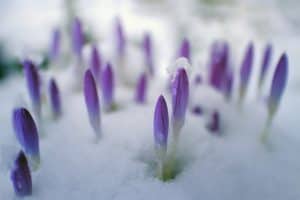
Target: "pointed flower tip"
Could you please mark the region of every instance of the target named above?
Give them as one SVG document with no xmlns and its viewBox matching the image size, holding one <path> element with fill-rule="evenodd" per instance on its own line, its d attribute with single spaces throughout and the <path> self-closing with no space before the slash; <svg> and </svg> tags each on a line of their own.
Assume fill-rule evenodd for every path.
<svg viewBox="0 0 300 200">
<path fill-rule="evenodd" d="M 245 90 L 247 86 L 249 81 L 252 69 L 254 54 L 254 47 L 252 42 L 250 42 L 247 47 L 246 50 L 241 67 L 240 75 L 241 77 L 241 88 L 242 86 Z"/>
<path fill-rule="evenodd" d="M 94 130 L 97 135 L 99 134 L 100 128 L 100 109 L 99 102 L 96 85 L 95 81 L 92 74 L 90 70 L 88 70 L 85 72 L 84 81 L 84 93 L 85 101 L 89 117 L 89 119 L 90 123 Z"/>
<path fill-rule="evenodd" d="M 52 111 L 54 118 L 59 118 L 61 116 L 62 112 L 61 102 L 60 91 L 54 78 L 51 78 L 49 85 L 49 95 L 50 103 Z"/>
<path fill-rule="evenodd" d="M 273 49 L 271 44 L 269 43 L 268 43 L 265 48 L 262 61 L 260 76 L 259 81 L 259 87 L 261 87 L 265 78 L 266 74 L 267 71 L 270 65 L 272 54 Z"/>
<path fill-rule="evenodd" d="M 107 111 L 111 110 L 114 102 L 114 76 L 112 67 L 110 63 L 107 63 L 107 64 L 105 68 L 102 73 L 102 85 L 101 83 L 102 90 L 102 94 L 104 106 Z"/>
<path fill-rule="evenodd" d="M 40 155 L 39 148 L 39 140 L 38 131 L 35 123 L 30 113 L 24 108 L 18 108 L 14 110 L 13 115 L 13 125 L 16 136 L 25 153 L 33 159 L 31 160 L 37 160 L 35 161 L 39 162 Z"/>
<path fill-rule="evenodd" d="M 16 195 L 20 197 L 29 196 L 32 194 L 32 182 L 30 170 L 28 164 L 26 157 L 22 151 L 20 151 L 14 163 L 14 165 L 11 171 L 11 179 L 14 189 Z"/>
<path fill-rule="evenodd" d="M 125 53 L 125 49 L 126 43 L 125 35 L 123 25 L 121 20 L 118 16 L 116 19 L 115 29 L 116 33 L 116 40 L 117 52 L 119 57 L 123 57 Z"/>
<path fill-rule="evenodd" d="M 154 73 L 153 58 L 153 51 L 151 35 L 149 33 L 145 33 L 143 41 L 143 46 L 145 57 L 145 62 L 147 67 L 150 74 L 151 75 L 155 74 Z"/>
<path fill-rule="evenodd" d="M 269 111 L 274 110 L 273 112 L 275 112 L 282 97 L 284 90 L 285 89 L 288 75 L 288 59 L 286 53 L 284 53 L 280 58 L 278 63 L 276 67 L 272 82 L 270 94 L 269 99 Z"/>
<path fill-rule="evenodd" d="M 135 100 L 136 102 L 141 104 L 145 103 L 146 99 L 147 82 L 147 77 L 145 73 L 143 73 L 140 77 L 137 83 L 136 90 Z"/>
<path fill-rule="evenodd" d="M 172 97 L 173 125 L 178 124 L 179 128 L 183 125 L 187 108 L 189 97 L 189 83 L 187 74 L 185 70 L 186 69 L 181 68 L 179 69 L 178 69 L 174 79 L 172 83 Z"/>
<path fill-rule="evenodd" d="M 184 57 L 188 59 L 190 62 L 190 43 L 188 39 L 186 38 L 184 38 L 182 42 L 180 47 L 179 54 L 178 56 L 180 57 Z"/>
<path fill-rule="evenodd" d="M 214 111 L 211 116 L 211 118 L 207 126 L 207 128 L 210 132 L 215 133 L 220 132 L 220 117 L 219 112 L 215 111 Z"/>
<path fill-rule="evenodd" d="M 168 134 L 169 128 L 169 121 L 168 110 L 167 105 L 165 99 L 161 94 L 158 99 L 155 107 L 154 116 L 154 134 L 155 146 L 160 149 L 166 149 L 167 145 Z"/>
<path fill-rule="evenodd" d="M 50 46 L 50 50 L 49 55 L 50 59 L 54 60 L 58 58 L 60 51 L 61 35 L 60 31 L 59 29 L 55 29 L 52 34 L 52 38 Z"/>
<path fill-rule="evenodd" d="M 90 62 L 90 68 L 96 82 L 99 82 L 101 79 L 101 64 L 102 66 L 100 55 L 98 50 L 96 46 L 93 46 L 92 48 Z"/>
<path fill-rule="evenodd" d="M 73 21 L 72 28 L 72 40 L 73 50 L 75 54 L 79 57 L 81 57 L 82 50 L 84 43 L 84 35 L 81 22 L 79 18 L 77 17 L 75 17 Z"/>
</svg>

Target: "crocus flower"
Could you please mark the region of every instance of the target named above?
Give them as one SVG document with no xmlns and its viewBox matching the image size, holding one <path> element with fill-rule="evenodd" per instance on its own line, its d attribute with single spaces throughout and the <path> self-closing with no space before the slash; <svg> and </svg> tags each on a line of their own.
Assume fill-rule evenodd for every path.
<svg viewBox="0 0 300 200">
<path fill-rule="evenodd" d="M 30 113 L 24 108 L 18 108 L 14 110 L 13 115 L 13 125 L 16 136 L 26 155 L 29 156 L 30 160 L 32 161 L 33 169 L 37 169 L 38 166 L 40 161 L 39 140 L 38 131 L 35 123 Z"/>
<path fill-rule="evenodd" d="M 105 110 L 108 111 L 112 109 L 114 102 L 114 76 L 112 68 L 110 63 L 107 63 L 106 67 L 105 68 L 102 73 L 102 82 L 101 86 L 102 88 L 102 95 L 104 107 Z"/>
<path fill-rule="evenodd" d="M 27 87 L 29 95 L 29 96 L 32 102 L 32 106 L 34 110 L 34 113 L 37 117 L 39 120 L 41 113 L 41 101 L 40 82 L 39 75 L 36 67 L 33 63 L 33 62 L 29 60 L 25 60 L 23 64 L 25 77 L 27 83 Z"/>
<path fill-rule="evenodd" d="M 184 57 L 188 59 L 189 61 L 190 62 L 191 62 L 190 57 L 190 41 L 189 43 L 188 39 L 184 38 L 182 42 L 178 53 L 178 57 Z"/>
<path fill-rule="evenodd" d="M 263 57 L 262 62 L 260 75 L 259 80 L 259 88 L 261 88 L 265 79 L 266 74 L 270 64 L 272 53 L 272 46 L 271 44 L 267 44 L 267 46 L 265 48 Z"/>
<path fill-rule="evenodd" d="M 123 27 L 122 21 L 121 21 L 119 17 L 118 19 L 117 17 L 115 26 L 116 42 L 116 51 L 119 58 L 123 58 L 125 54 L 126 42 L 125 33 Z"/>
<path fill-rule="evenodd" d="M 188 77 L 186 71 L 182 68 L 181 68 L 177 70 L 177 71 L 173 81 L 172 82 L 172 120 L 173 128 L 175 132 L 179 132 L 179 131 L 183 125 L 185 120 L 186 111 L 188 103 L 189 97 L 189 86 Z"/>
<path fill-rule="evenodd" d="M 53 78 L 50 80 L 49 87 L 49 98 L 52 111 L 54 118 L 56 118 L 60 117 L 62 113 L 61 102 L 60 92 L 55 80 Z"/>
<path fill-rule="evenodd" d="M 280 58 L 275 71 L 272 82 L 270 93 L 270 95 L 268 99 L 268 106 L 269 114 L 272 118 L 274 114 L 275 114 L 277 110 L 284 91 L 286 85 L 288 73 L 288 59 L 286 54 L 284 53 Z"/>
<path fill-rule="evenodd" d="M 148 33 L 147 32 L 144 36 L 143 43 L 143 47 L 145 58 L 145 62 L 150 75 L 153 76 L 154 72 L 153 59 L 153 49 L 151 35 Z"/>
<path fill-rule="evenodd" d="M 58 58 L 60 51 L 61 36 L 60 31 L 59 29 L 55 29 L 52 34 L 52 39 L 50 45 L 50 49 L 49 56 L 52 61 L 56 60 Z"/>
<path fill-rule="evenodd" d="M 99 102 L 96 85 L 95 81 L 92 74 L 90 70 L 88 70 L 85 72 L 84 81 L 84 92 L 85 100 L 89 117 L 89 120 L 91 125 L 95 132 L 97 137 L 100 137 L 101 132 L 100 127 L 100 109 Z"/>
<path fill-rule="evenodd" d="M 95 47 L 97 46 L 93 46 L 92 48 L 90 60 L 90 68 L 96 82 L 99 83 L 100 83 L 101 79 L 101 64 L 102 66 L 100 55 L 97 48 Z"/>
<path fill-rule="evenodd" d="M 161 95 L 160 95 L 157 101 L 154 113 L 154 121 L 153 125 L 154 129 L 154 136 L 155 146 L 158 151 L 162 154 L 166 154 L 167 146 L 168 135 L 169 127 L 169 121 L 168 110 L 166 102 L 163 96 Z"/>
<path fill-rule="evenodd" d="M 32 182 L 31 175 L 27 160 L 23 152 L 21 151 L 20 151 L 14 163 L 13 167 L 11 171 L 11 179 L 14 189 L 16 195 L 20 197 L 30 196 L 32 193 Z"/>
<path fill-rule="evenodd" d="M 242 102 L 245 96 L 250 78 L 252 69 L 254 53 L 254 50 L 252 42 L 248 44 L 244 57 L 242 63 L 240 71 L 240 88 L 239 93 L 241 103 Z"/>
<path fill-rule="evenodd" d="M 210 60 L 210 74 L 209 81 L 210 83 L 215 89 L 222 90 L 225 76 L 226 76 L 226 72 L 228 68 L 229 60 L 229 47 L 227 43 L 225 42 L 221 42 L 217 41 L 213 43 L 211 51 Z"/>
<path fill-rule="evenodd" d="M 215 111 L 214 111 L 211 116 L 211 118 L 209 124 L 208 123 L 207 128 L 210 132 L 215 133 L 219 132 L 220 130 L 220 119 L 219 112 Z"/>
<path fill-rule="evenodd" d="M 135 96 L 135 100 L 137 103 L 141 103 L 141 104 L 145 103 L 146 99 L 147 82 L 147 77 L 145 73 L 143 73 L 140 77 L 137 83 Z"/>
<path fill-rule="evenodd" d="M 224 84 L 224 94 L 226 99 L 229 100 L 231 98 L 233 85 L 233 74 L 232 70 L 228 70 L 228 71 L 225 77 Z"/>
<path fill-rule="evenodd" d="M 73 21 L 72 26 L 72 39 L 73 51 L 76 56 L 81 59 L 82 54 L 82 50 L 84 43 L 84 35 L 82 27 L 82 24 L 79 18 L 76 17 Z"/>
</svg>

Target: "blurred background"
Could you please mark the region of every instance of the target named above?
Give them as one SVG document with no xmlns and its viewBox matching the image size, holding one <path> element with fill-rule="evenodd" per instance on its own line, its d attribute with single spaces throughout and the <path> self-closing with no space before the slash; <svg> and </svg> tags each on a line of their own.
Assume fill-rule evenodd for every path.
<svg viewBox="0 0 300 200">
<path fill-rule="evenodd" d="M 57 27 L 65 32 L 63 39 L 64 48 L 68 50 L 68 33 L 71 20 L 76 16 L 82 19 L 88 39 L 98 44 L 111 38 L 114 19 L 118 16 L 122 19 L 127 36 L 132 43 L 139 43 L 144 33 L 149 32 L 153 35 L 156 48 L 156 54 L 161 55 L 158 59 L 158 65 L 167 65 L 183 36 L 189 38 L 192 42 L 194 65 L 205 65 L 211 43 L 217 39 L 226 39 L 232 47 L 233 54 L 237 55 L 238 63 L 246 45 L 250 41 L 254 41 L 256 50 L 261 54 L 263 48 L 268 41 L 275 45 L 275 54 L 278 55 L 284 51 L 288 52 L 292 64 L 300 63 L 300 59 L 298 55 L 300 26 L 300 14 L 299 10 L 300 4 L 299 0 L 184 0 L 180 1 L 174 0 L 53 0 L 49 1 L 31 0 L 0 0 L 1 19 L 0 17 L 0 75 L 1 79 L 12 72 L 20 70 L 19 59 L 31 55 L 47 55 L 52 31 Z M 299 85 L 300 73 L 296 66 L 291 65 L 291 71 L 290 75 L 294 85 Z"/>
</svg>

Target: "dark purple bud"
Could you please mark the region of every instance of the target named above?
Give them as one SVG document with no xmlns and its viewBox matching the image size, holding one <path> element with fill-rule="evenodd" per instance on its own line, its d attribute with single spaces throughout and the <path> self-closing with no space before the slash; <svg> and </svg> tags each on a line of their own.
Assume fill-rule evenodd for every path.
<svg viewBox="0 0 300 200">
<path fill-rule="evenodd" d="M 166 102 L 163 96 L 161 95 L 160 95 L 157 101 L 154 113 L 154 125 L 153 123 L 154 131 L 154 135 L 155 145 L 157 149 L 161 149 L 165 151 L 166 151 L 167 145 L 168 134 L 169 128 L 169 123 L 168 110 Z"/>
<path fill-rule="evenodd" d="M 118 57 L 120 58 L 124 57 L 125 52 L 126 44 L 125 32 L 124 31 L 122 22 L 120 18 L 118 18 L 117 17 L 115 26 L 116 42 L 116 49 Z"/>
<path fill-rule="evenodd" d="M 219 42 L 217 41 L 213 43 L 211 51 L 210 60 L 210 75 L 209 79 L 210 83 L 215 89 L 222 90 L 224 81 L 228 67 L 229 61 L 229 48 L 228 43 L 224 42 Z"/>
<path fill-rule="evenodd" d="M 13 111 L 13 125 L 16 136 L 26 155 L 33 159 L 32 160 L 36 162 L 35 164 L 39 164 L 40 159 L 39 142 L 39 138 L 37 128 L 35 123 L 30 113 L 24 108 L 18 108 Z"/>
<path fill-rule="evenodd" d="M 53 78 L 50 80 L 49 87 L 49 96 L 50 104 L 54 118 L 58 118 L 60 117 L 62 113 L 61 102 L 60 92 L 55 80 Z"/>
<path fill-rule="evenodd" d="M 210 122 L 208 123 L 207 128 L 210 132 L 215 133 L 219 133 L 220 131 L 220 119 L 219 112 L 215 111 L 214 111 L 211 116 Z"/>
<path fill-rule="evenodd" d="M 20 151 L 14 163 L 14 165 L 11 171 L 11 179 L 14 189 L 16 195 L 20 197 L 30 196 L 32 193 L 32 182 L 31 175 L 27 160 L 23 152 L 21 151 Z"/>
<path fill-rule="evenodd" d="M 107 111 L 111 110 L 114 102 L 114 76 L 112 68 L 110 63 L 107 63 L 106 67 L 105 68 L 102 73 L 102 85 L 101 83 L 102 89 L 102 94 L 104 106 L 105 110 Z"/>
<path fill-rule="evenodd" d="M 194 84 L 197 85 L 201 84 L 202 82 L 202 78 L 200 74 L 197 74 L 194 79 Z"/>
<path fill-rule="evenodd" d="M 60 51 L 61 36 L 60 31 L 59 29 L 55 29 L 52 34 L 52 37 L 50 45 L 50 49 L 49 56 L 51 60 L 56 60 L 58 58 Z"/>
<path fill-rule="evenodd" d="M 143 73 L 139 79 L 136 87 L 135 101 L 138 103 L 142 104 L 145 103 L 146 99 L 147 82 L 147 78 L 146 74 Z"/>
<path fill-rule="evenodd" d="M 247 89 L 251 74 L 253 62 L 254 52 L 254 50 L 252 42 L 248 44 L 244 57 L 242 63 L 240 71 L 240 96 L 241 100 L 243 99 L 247 90 Z"/>
<path fill-rule="evenodd" d="M 33 63 L 33 62 L 29 60 L 25 60 L 23 63 L 25 78 L 27 83 L 27 87 L 30 99 L 31 99 L 34 112 L 37 116 L 38 117 L 40 117 L 41 107 L 41 101 L 40 82 L 39 75 L 36 67 Z"/>
<path fill-rule="evenodd" d="M 269 112 L 272 116 L 276 111 L 277 109 L 279 104 L 282 97 L 282 95 L 286 86 L 287 79 L 288 73 L 288 59 L 286 54 L 284 53 L 280 58 L 280 59 L 276 67 L 272 82 L 270 94 L 268 101 Z"/>
<path fill-rule="evenodd" d="M 95 81 L 92 74 L 90 70 L 88 70 L 85 72 L 84 81 L 84 91 L 85 101 L 87 108 L 90 123 L 94 130 L 97 136 L 100 136 L 100 109 L 99 102 L 96 85 Z"/>
<path fill-rule="evenodd" d="M 188 59 L 190 63 L 190 44 L 188 40 L 189 39 L 184 38 L 182 42 L 178 53 L 178 57 L 184 57 Z"/>
<path fill-rule="evenodd" d="M 102 66 L 100 55 L 97 48 L 94 45 L 92 48 L 90 60 L 90 68 L 95 80 L 96 80 L 97 83 L 100 83 L 101 79 L 101 64 Z"/>
<path fill-rule="evenodd" d="M 179 68 L 176 73 L 175 77 L 172 83 L 172 100 L 173 122 L 173 126 L 180 129 L 183 125 L 185 120 L 185 116 L 189 98 L 189 86 L 188 77 L 186 72 L 184 68 Z"/>
<path fill-rule="evenodd" d="M 203 113 L 203 108 L 202 110 L 201 106 L 197 106 L 199 105 L 195 106 L 192 108 L 192 113 L 196 115 L 202 115 Z"/>
<path fill-rule="evenodd" d="M 267 71 L 269 67 L 271 59 L 272 53 L 272 45 L 270 44 L 268 44 L 265 48 L 263 57 L 262 62 L 261 71 L 259 81 L 259 87 L 261 87 L 264 81 L 266 74 Z"/>
<path fill-rule="evenodd" d="M 224 83 L 224 94 L 226 99 L 229 100 L 231 98 L 233 86 L 233 74 L 232 70 L 228 70 L 228 71 L 225 78 Z"/>
<path fill-rule="evenodd" d="M 154 73 L 153 58 L 153 50 L 152 41 L 151 37 L 149 33 L 146 33 L 144 36 L 143 42 L 143 46 L 145 57 L 145 62 L 151 76 L 152 74 L 152 77 Z"/>
<path fill-rule="evenodd" d="M 73 21 L 72 28 L 72 38 L 73 52 L 80 58 L 81 58 L 82 50 L 84 43 L 84 35 L 81 22 L 79 19 L 79 18 L 76 17 Z"/>
</svg>

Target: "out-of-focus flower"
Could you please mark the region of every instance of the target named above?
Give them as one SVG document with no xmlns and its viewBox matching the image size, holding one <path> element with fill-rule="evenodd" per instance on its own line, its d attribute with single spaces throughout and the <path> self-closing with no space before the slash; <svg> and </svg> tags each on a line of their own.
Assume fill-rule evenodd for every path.
<svg viewBox="0 0 300 200">
<path fill-rule="evenodd" d="M 149 33 L 147 33 L 144 35 L 143 42 L 143 46 L 145 61 L 146 65 L 150 75 L 153 76 L 154 74 L 153 56 L 153 46 L 151 36 Z"/>
<path fill-rule="evenodd" d="M 55 29 L 52 34 L 51 42 L 50 45 L 49 56 L 52 61 L 57 60 L 58 57 L 60 53 L 61 39 L 61 34 L 59 29 Z"/>
<path fill-rule="evenodd" d="M 261 88 L 264 82 L 267 71 L 270 65 L 272 54 L 272 46 L 271 44 L 267 44 L 267 46 L 265 48 L 262 61 L 261 70 L 259 80 L 259 88 Z"/>
<path fill-rule="evenodd" d="M 110 63 L 107 63 L 106 67 L 105 68 L 102 73 L 102 85 L 101 83 L 102 91 L 102 95 L 104 108 L 106 111 L 110 111 L 112 109 L 114 102 L 114 76 L 112 68 Z"/>
<path fill-rule="evenodd" d="M 101 79 L 102 67 L 101 69 L 102 65 L 101 58 L 97 48 L 95 47 L 97 46 L 93 46 L 92 49 L 90 59 L 90 68 L 95 80 L 99 85 L 101 81 Z"/>
<path fill-rule="evenodd" d="M 210 132 L 215 133 L 220 133 L 220 117 L 219 113 L 220 112 L 214 111 L 211 116 L 211 118 L 207 126 L 207 128 Z"/>
<path fill-rule="evenodd" d="M 126 45 L 126 41 L 125 34 L 122 22 L 120 18 L 117 18 L 116 21 L 115 28 L 116 50 L 117 54 L 120 60 L 121 59 L 124 57 L 125 53 Z"/>
<path fill-rule="evenodd" d="M 85 39 L 84 40 L 84 35 L 82 27 L 82 24 L 79 18 L 77 17 L 73 20 L 72 27 L 72 39 L 73 51 L 75 55 L 79 58 L 83 57 L 82 56 L 82 50 L 84 45 Z"/>
<path fill-rule="evenodd" d="M 61 100 L 60 91 L 58 87 L 54 78 L 53 77 L 50 81 L 49 86 L 49 97 L 52 113 L 54 118 L 59 118 L 61 116 L 62 112 Z"/>
<path fill-rule="evenodd" d="M 136 102 L 141 104 L 145 103 L 146 99 L 147 87 L 147 76 L 144 72 L 140 77 L 137 83 L 135 96 L 135 100 Z"/>
<path fill-rule="evenodd" d="M 191 62 L 190 51 L 190 43 L 188 39 L 186 38 L 184 38 L 181 43 L 180 49 L 179 47 L 178 57 L 186 57 L 184 58 L 188 59 L 189 62 Z"/>
</svg>

